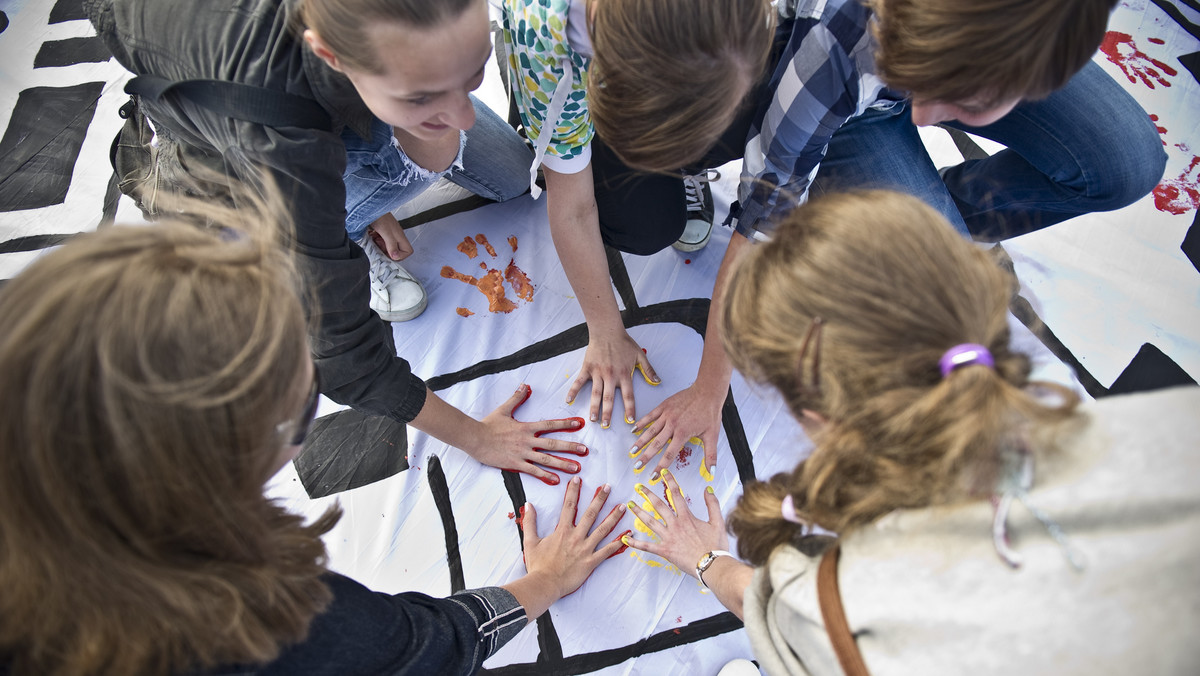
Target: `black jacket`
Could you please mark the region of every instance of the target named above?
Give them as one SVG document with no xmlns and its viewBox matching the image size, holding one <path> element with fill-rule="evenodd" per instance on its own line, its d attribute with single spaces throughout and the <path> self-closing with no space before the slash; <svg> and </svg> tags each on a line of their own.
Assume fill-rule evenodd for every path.
<svg viewBox="0 0 1200 676">
<path fill-rule="evenodd" d="M 408 363 L 396 355 L 391 326 L 369 309 L 368 263 L 364 252 L 346 236 L 345 225 L 345 191 L 342 175 L 347 159 L 339 133 L 347 126 L 366 138 L 372 116 L 347 78 L 328 67 L 305 46 L 296 25 L 295 0 L 83 0 L 89 17 L 119 63 L 137 75 L 149 74 L 171 79 L 224 79 L 274 89 L 316 100 L 333 118 L 333 130 L 273 128 L 220 116 L 190 101 L 169 95 L 157 105 L 143 100 L 143 110 L 157 128 L 165 127 L 175 140 L 221 156 L 234 173 L 253 165 L 270 170 L 292 207 L 298 260 L 313 295 L 311 345 L 325 395 L 333 400 L 370 414 L 387 416 L 407 424 L 425 405 L 425 383 L 412 374 Z"/>
</svg>

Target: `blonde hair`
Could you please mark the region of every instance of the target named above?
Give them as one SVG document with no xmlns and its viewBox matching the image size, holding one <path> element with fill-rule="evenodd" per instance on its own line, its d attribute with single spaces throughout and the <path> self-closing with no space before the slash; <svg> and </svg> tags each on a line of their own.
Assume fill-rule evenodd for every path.
<svg viewBox="0 0 1200 676">
<path fill-rule="evenodd" d="M 877 17 L 872 29 L 878 44 L 876 59 L 879 74 L 890 87 L 909 91 L 917 100 L 959 103 L 974 99 L 975 106 L 990 107 L 1011 99 L 1040 99 L 1065 85 L 1093 56 L 1101 43 L 1115 0 L 868 0 Z"/>
<path fill-rule="evenodd" d="M 699 160 L 734 120 L 747 93 L 764 72 L 771 47 L 774 11 L 769 0 L 604 0 L 596 5 L 591 27 L 594 55 L 589 69 L 588 107 L 597 134 L 628 167 L 649 171 L 673 171 Z"/>
<path fill-rule="evenodd" d="M 191 206 L 188 211 L 223 227 L 208 230 L 181 223 L 109 228 L 79 237 L 39 259 L 0 291 L 0 468 L 0 650 L 17 674 L 167 674 L 224 664 L 269 662 L 283 645 L 303 639 L 310 621 L 331 599 L 321 576 L 326 554 L 320 538 L 340 516 L 335 508 L 310 525 L 268 500 L 262 492 L 293 429 L 307 379 L 304 364 L 309 357 L 296 274 L 263 216 L 242 197 L 240 214 L 212 205 Z"/>
<path fill-rule="evenodd" d="M 747 487 L 729 522 L 744 557 L 760 565 L 777 546 L 795 539 L 798 527 L 781 517 L 781 501 L 790 494 L 802 520 L 844 534 L 897 509 L 922 507 L 991 494 L 1003 449 L 1022 447 L 1039 427 L 1071 417 L 1078 398 L 1065 388 L 1057 388 L 1060 404 L 1042 403 L 1028 391 L 1029 359 L 1010 350 L 1006 316 L 1013 280 L 983 252 L 957 234 L 939 213 L 914 197 L 884 190 L 821 197 L 791 212 L 772 241 L 755 247 L 735 268 L 725 292 L 722 332 L 733 363 L 749 378 L 777 388 L 798 420 L 809 410 L 829 420 L 814 437 L 814 453 L 795 470 Z M 961 367 L 942 378 L 938 360 L 945 351 L 960 343 L 982 343 L 994 356 L 995 368 Z"/>
<path fill-rule="evenodd" d="M 316 32 L 345 65 L 355 70 L 375 74 L 381 72 L 380 62 L 373 50 L 365 29 L 378 22 L 401 22 L 417 30 L 434 27 L 449 19 L 458 17 L 470 6 L 483 0 L 302 0 L 299 7 L 299 20 L 301 25 Z"/>
</svg>

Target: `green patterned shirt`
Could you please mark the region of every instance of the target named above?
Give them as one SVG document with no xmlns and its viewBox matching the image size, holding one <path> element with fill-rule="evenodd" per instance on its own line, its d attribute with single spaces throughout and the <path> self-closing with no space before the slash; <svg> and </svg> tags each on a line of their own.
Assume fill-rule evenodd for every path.
<svg viewBox="0 0 1200 676">
<path fill-rule="evenodd" d="M 524 126 L 538 154 L 535 166 L 545 158 L 549 167 L 567 174 L 582 170 L 590 159 L 590 142 L 594 134 L 586 102 L 586 80 L 590 59 L 572 48 L 567 36 L 567 24 L 572 2 L 568 0 L 503 0 L 503 36 L 508 57 L 508 71 L 513 95 Z M 549 135 L 545 136 L 549 124 Z"/>
</svg>

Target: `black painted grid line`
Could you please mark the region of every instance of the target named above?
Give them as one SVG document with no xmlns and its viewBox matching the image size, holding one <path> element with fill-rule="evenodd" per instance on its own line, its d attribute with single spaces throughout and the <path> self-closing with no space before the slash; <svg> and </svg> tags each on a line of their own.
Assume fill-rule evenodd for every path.
<svg viewBox="0 0 1200 676">
<path fill-rule="evenodd" d="M 564 657 L 561 642 L 548 610 L 536 620 L 538 633 L 539 655 L 537 659 L 539 664 L 560 660 Z M 523 553 L 524 545 L 523 511 L 527 500 L 519 472 L 503 470 L 502 474 L 503 482 L 508 493 L 513 506 L 514 522 L 518 532 L 518 539 Z"/>
<path fill-rule="evenodd" d="M 1184 30 L 1194 37 L 1200 38 L 1200 26 L 1188 20 L 1176 6 L 1166 0 L 1150 0 L 1161 9 Z M 1200 4 L 1193 0 L 1180 0 L 1187 6 L 1200 12 Z"/>
<path fill-rule="evenodd" d="M 465 580 L 457 529 L 452 509 L 447 481 L 438 455 L 431 455 L 427 462 L 427 477 L 431 493 L 440 516 L 445 536 L 445 541 L 452 593 L 456 593 L 465 589 Z"/>
<path fill-rule="evenodd" d="M 0 243 L 0 254 L 36 251 L 60 245 L 79 235 L 77 234 L 42 234 L 14 238 Z"/>
<path fill-rule="evenodd" d="M 499 676 L 515 676 L 533 673 L 549 676 L 564 676 L 587 673 L 613 666 L 637 657 L 682 646 L 740 629 L 744 624 L 729 612 L 725 612 L 690 623 L 682 627 L 657 633 L 626 646 L 570 656 L 553 662 L 546 662 L 513 664 L 491 669 L 485 669 L 479 672 Z"/>
</svg>

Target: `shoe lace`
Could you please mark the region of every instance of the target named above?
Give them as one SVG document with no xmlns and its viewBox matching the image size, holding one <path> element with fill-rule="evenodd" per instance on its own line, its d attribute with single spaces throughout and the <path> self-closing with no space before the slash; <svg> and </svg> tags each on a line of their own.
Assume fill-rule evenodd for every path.
<svg viewBox="0 0 1200 676">
<path fill-rule="evenodd" d="M 698 174 L 684 174 L 682 178 L 684 187 L 687 212 L 704 210 L 704 197 L 703 192 L 705 184 L 720 180 L 720 172 L 715 169 L 708 169 Z"/>
<path fill-rule="evenodd" d="M 415 280 L 398 262 L 394 261 L 385 255 L 374 242 L 371 237 L 368 235 L 357 241 L 367 254 L 370 267 L 369 282 L 372 293 L 384 306 L 391 302 L 388 286 L 392 281 L 398 278 L 409 280 Z"/>
<path fill-rule="evenodd" d="M 369 261 L 370 269 L 369 277 L 371 285 L 375 290 L 386 290 L 388 283 L 398 276 L 398 264 L 386 257 L 370 237 L 366 236 L 359 243 L 366 253 Z"/>
</svg>

